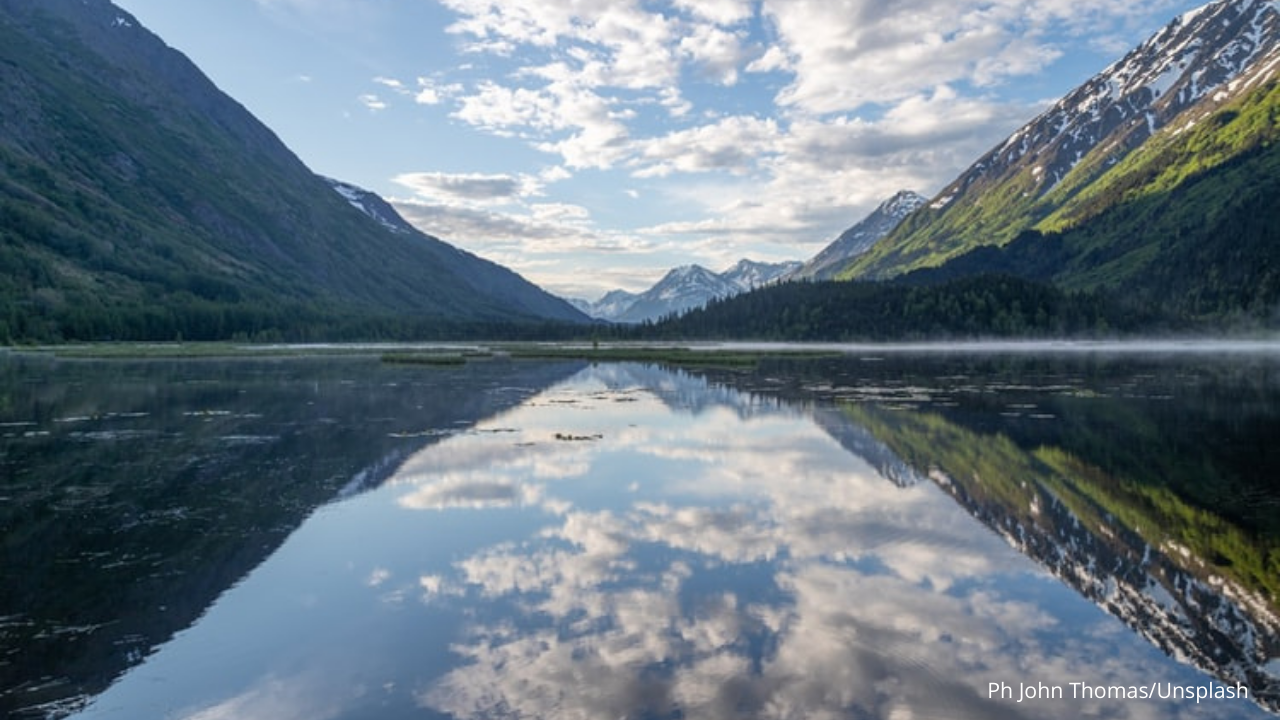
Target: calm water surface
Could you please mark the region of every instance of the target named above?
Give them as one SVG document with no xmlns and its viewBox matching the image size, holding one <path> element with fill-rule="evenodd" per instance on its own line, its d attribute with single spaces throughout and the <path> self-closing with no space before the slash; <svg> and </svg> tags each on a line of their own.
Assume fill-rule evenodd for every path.
<svg viewBox="0 0 1280 720">
<path fill-rule="evenodd" d="M 767 362 L 757 371 L 682 371 L 637 364 L 475 362 L 456 368 L 391 367 L 360 359 L 205 362 L 60 362 L 0 357 L 0 468 L 4 549 L 0 596 L 0 710 L 22 717 L 132 718 L 550 718 L 1269 717 L 1280 705 L 1280 359 L 1271 356 L 885 355 L 862 351 L 838 360 Z M 1193 697 L 1247 687 L 1248 700 Z"/>
</svg>

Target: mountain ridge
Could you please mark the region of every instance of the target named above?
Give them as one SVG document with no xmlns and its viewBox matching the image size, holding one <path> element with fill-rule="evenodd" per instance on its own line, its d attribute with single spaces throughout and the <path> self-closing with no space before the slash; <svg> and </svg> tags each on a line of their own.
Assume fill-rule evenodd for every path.
<svg viewBox="0 0 1280 720">
<path fill-rule="evenodd" d="M 935 266 L 978 246 L 1008 244 L 1020 232 L 1032 228 L 1163 128 L 1181 126 L 1203 101 L 1221 102 L 1245 89 L 1233 82 L 1253 68 L 1270 65 L 1280 52 L 1280 10 L 1276 3 L 1257 0 L 1217 0 L 1180 16 L 998 144 L 942 190 L 927 207 L 911 215 L 881 242 L 838 272 L 839 279 L 883 279 L 928 266 Z"/>
<path fill-rule="evenodd" d="M 0 1 L 0 260 L 12 272 L 0 279 L 0 340 L 168 339 L 418 337 L 457 333 L 463 325 L 588 321 L 573 308 L 547 296 L 547 307 L 559 307 L 553 319 L 478 292 L 465 263 L 444 264 L 436 239 L 394 233 L 354 209 L 302 163 L 273 132 L 215 86 L 194 64 L 138 23 L 129 13 L 104 0 Z M 546 294 L 521 279 L 515 281 L 530 293 Z"/>
<path fill-rule="evenodd" d="M 786 280 L 832 279 L 846 265 L 867 252 L 878 242 L 890 233 L 910 214 L 928 203 L 928 199 L 910 190 L 902 190 L 883 202 L 866 217 L 846 230 L 827 246 L 795 272 L 786 276 Z"/>
<path fill-rule="evenodd" d="M 655 284 L 643 292 L 633 293 L 622 290 L 611 291 L 595 302 L 583 300 L 572 301 L 578 309 L 597 319 L 630 324 L 657 320 L 703 306 L 712 300 L 726 298 L 779 281 L 800 267 L 800 262 L 767 263 L 742 259 L 723 272 L 717 273 L 697 264 L 682 265 L 670 270 Z"/>
</svg>

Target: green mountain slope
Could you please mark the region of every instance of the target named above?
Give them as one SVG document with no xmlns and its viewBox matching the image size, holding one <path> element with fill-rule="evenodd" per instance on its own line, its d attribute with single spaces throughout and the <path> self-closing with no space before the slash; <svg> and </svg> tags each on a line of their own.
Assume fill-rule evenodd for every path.
<svg viewBox="0 0 1280 720">
<path fill-rule="evenodd" d="M 237 336 L 308 338 L 440 335 L 472 323 L 526 323 L 549 319 L 584 321 L 585 316 L 508 271 L 420 233 L 395 233 L 353 207 L 299 161 L 268 129 L 221 92 L 188 61 L 106 0 L 0 0 L 0 268 L 0 340 L 223 338 Z M 487 291 L 500 280 L 503 292 Z"/>
<path fill-rule="evenodd" d="M 1280 51 L 1280 12 L 1274 4 L 1247 0 L 1219 0 L 1182 16 L 987 153 L 924 208 L 906 218 L 896 230 L 838 274 L 842 279 L 884 279 L 922 268 L 939 266 L 978 247 L 1006 245 L 1029 229 L 1059 229 L 1099 214 L 1103 208 L 1129 197 L 1116 194 L 1107 178 L 1135 151 L 1146 147 L 1153 139 L 1181 134 L 1185 129 L 1274 74 Z M 1169 189 L 1171 177 L 1152 189 Z"/>
<path fill-rule="evenodd" d="M 1280 299 L 1280 153 L 1280 78 L 1272 77 L 1189 127 L 1161 133 L 1073 196 L 1030 232 L 1025 232 L 1003 248 L 977 248 L 936 269 L 916 272 L 907 277 L 919 281 L 947 280 L 979 273 L 999 272 L 1052 283 L 1068 289 L 1115 289 L 1142 303 L 1159 305 L 1189 316 L 1247 315 L 1270 322 Z"/>
</svg>

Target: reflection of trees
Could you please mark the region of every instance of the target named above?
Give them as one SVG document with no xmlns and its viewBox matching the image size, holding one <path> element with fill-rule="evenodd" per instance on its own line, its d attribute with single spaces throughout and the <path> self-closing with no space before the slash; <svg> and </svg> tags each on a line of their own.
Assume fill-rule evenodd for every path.
<svg viewBox="0 0 1280 720">
<path fill-rule="evenodd" d="M 4 501 L 0 506 L 4 542 L 0 566 L 0 654 L 0 700 L 0 714 L 39 703 L 74 704 L 79 697 L 100 691 L 119 673 L 200 616 L 216 597 L 271 554 L 318 505 L 378 486 L 413 448 L 435 441 L 392 437 L 407 430 L 460 427 L 491 415 L 577 370 L 580 364 L 488 364 L 422 371 L 349 360 L 84 362 L 62 363 L 15 358 L 0 365 L 0 423 L 25 423 L 0 440 L 0 471 L 5 472 Z M 493 391 L 515 385 L 531 388 L 519 394 Z"/>
<path fill-rule="evenodd" d="M 887 411 L 870 406 L 849 404 L 844 409 L 854 423 L 867 428 L 913 466 L 925 471 L 966 509 L 1037 561 L 1171 655 L 1184 658 L 1229 683 L 1245 682 L 1265 706 L 1280 709 L 1280 688 L 1263 667 L 1280 648 L 1280 616 L 1270 588 L 1276 577 L 1261 581 L 1258 569 L 1275 550 L 1264 537 L 1255 539 L 1221 517 L 1189 505 L 1167 486 L 1136 483 L 1113 475 L 1061 448 L 1043 446 L 1027 452 L 1005 436 L 972 432 L 933 413 Z M 1117 436 L 1117 444 L 1132 439 Z"/>
</svg>

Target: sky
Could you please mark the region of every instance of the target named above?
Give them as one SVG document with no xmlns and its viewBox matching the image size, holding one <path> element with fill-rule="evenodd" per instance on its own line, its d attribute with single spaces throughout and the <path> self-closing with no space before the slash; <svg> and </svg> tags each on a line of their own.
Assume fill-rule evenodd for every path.
<svg viewBox="0 0 1280 720">
<path fill-rule="evenodd" d="M 193 60 L 216 84 L 262 120 L 315 172 L 378 192 L 421 230 L 512 269 L 557 295 L 594 299 L 611 289 L 644 290 L 674 266 L 697 263 L 719 272 L 742 258 L 771 262 L 808 259 L 900 189 L 933 196 L 987 150 L 1199 0 L 450 0 L 115 0 L 148 28 Z"/>
</svg>

